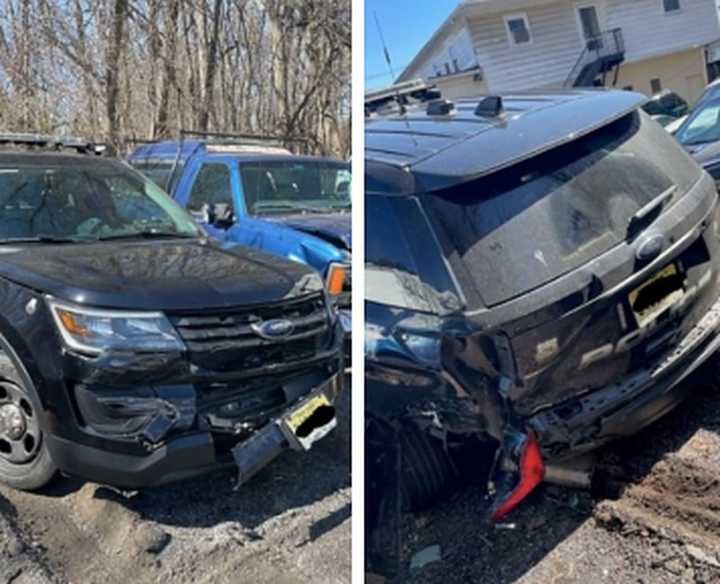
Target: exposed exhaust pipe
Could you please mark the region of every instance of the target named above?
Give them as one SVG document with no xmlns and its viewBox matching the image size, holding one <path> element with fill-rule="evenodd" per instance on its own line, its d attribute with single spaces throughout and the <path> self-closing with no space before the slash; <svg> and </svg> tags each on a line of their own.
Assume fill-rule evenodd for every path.
<svg viewBox="0 0 720 584">
<path fill-rule="evenodd" d="M 594 469 L 594 459 L 585 457 L 583 458 L 569 460 L 567 465 L 557 464 L 552 464 L 544 466 L 544 471 L 543 482 L 557 486 L 589 490 L 593 487 Z M 509 472 L 518 472 L 517 464 L 506 456 L 502 461 L 500 467 L 502 471 Z"/>
</svg>

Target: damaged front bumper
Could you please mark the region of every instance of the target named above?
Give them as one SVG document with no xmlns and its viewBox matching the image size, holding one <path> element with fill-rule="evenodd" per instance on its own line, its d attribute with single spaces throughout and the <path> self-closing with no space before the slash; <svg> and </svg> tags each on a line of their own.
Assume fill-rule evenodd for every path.
<svg viewBox="0 0 720 584">
<path fill-rule="evenodd" d="M 67 355 L 62 390 L 69 403 L 66 415 L 50 415 L 46 440 L 52 459 L 62 472 L 97 482 L 132 489 L 176 481 L 224 467 L 240 469 L 241 482 L 250 477 L 283 450 L 298 446 L 287 436 L 278 441 L 271 457 L 266 448 L 257 448 L 259 438 L 272 433 L 268 428 L 281 428 L 287 419 L 310 399 L 321 396 L 324 416 L 318 423 L 327 433 L 335 424 L 333 404 L 343 385 L 343 362 L 336 345 L 334 349 L 302 364 L 283 365 L 271 371 L 217 372 L 203 371 L 177 357 L 153 357 L 109 355 L 100 359 L 86 360 L 74 355 Z"/>
</svg>

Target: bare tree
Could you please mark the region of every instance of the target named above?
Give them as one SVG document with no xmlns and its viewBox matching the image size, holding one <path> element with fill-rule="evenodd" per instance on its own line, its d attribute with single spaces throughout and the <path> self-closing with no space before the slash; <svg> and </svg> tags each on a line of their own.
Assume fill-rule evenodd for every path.
<svg viewBox="0 0 720 584">
<path fill-rule="evenodd" d="M 345 156 L 349 153 L 350 47 L 350 0 L 4 0 L 0 5 L 0 128 L 65 132 L 92 136 L 128 148 L 132 140 L 175 136 L 181 128 L 218 131 L 282 135 L 306 140 L 287 144 L 308 152 Z"/>
<path fill-rule="evenodd" d="M 119 83 L 119 66 L 123 50 L 125 21 L 127 16 L 128 0 L 115 0 L 113 13 L 111 37 L 108 45 L 108 53 L 106 59 L 106 91 L 107 135 L 111 144 L 117 145 L 120 128 L 120 123 L 118 109 Z"/>
</svg>

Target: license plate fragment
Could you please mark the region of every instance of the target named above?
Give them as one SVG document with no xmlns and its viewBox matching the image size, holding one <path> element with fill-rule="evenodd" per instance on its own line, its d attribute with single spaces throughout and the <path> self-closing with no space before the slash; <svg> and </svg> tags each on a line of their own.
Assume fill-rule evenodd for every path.
<svg viewBox="0 0 720 584">
<path fill-rule="evenodd" d="M 683 277 L 675 264 L 671 264 L 658 272 L 629 294 L 629 299 L 631 307 L 641 328 L 651 322 L 674 304 L 682 299 L 685 293 Z"/>
<path fill-rule="evenodd" d="M 283 418 L 281 425 L 292 447 L 298 449 L 309 450 L 313 444 L 327 435 L 337 424 L 334 408 L 325 394 L 321 393 L 310 398 Z"/>
</svg>

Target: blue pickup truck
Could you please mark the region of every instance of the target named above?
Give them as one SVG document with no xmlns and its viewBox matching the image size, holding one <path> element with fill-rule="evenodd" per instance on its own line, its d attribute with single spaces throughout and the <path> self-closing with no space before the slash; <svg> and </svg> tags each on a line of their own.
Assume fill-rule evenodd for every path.
<svg viewBox="0 0 720 584">
<path fill-rule="evenodd" d="M 130 164 L 162 187 L 182 206 L 188 210 L 211 235 L 230 244 L 241 244 L 254 247 L 310 265 L 324 276 L 329 292 L 336 297 L 349 342 L 351 273 L 351 236 L 350 165 L 345 161 L 321 157 L 293 155 L 282 147 L 260 144 L 188 139 L 144 144 L 136 149 L 127 159 Z"/>
</svg>

